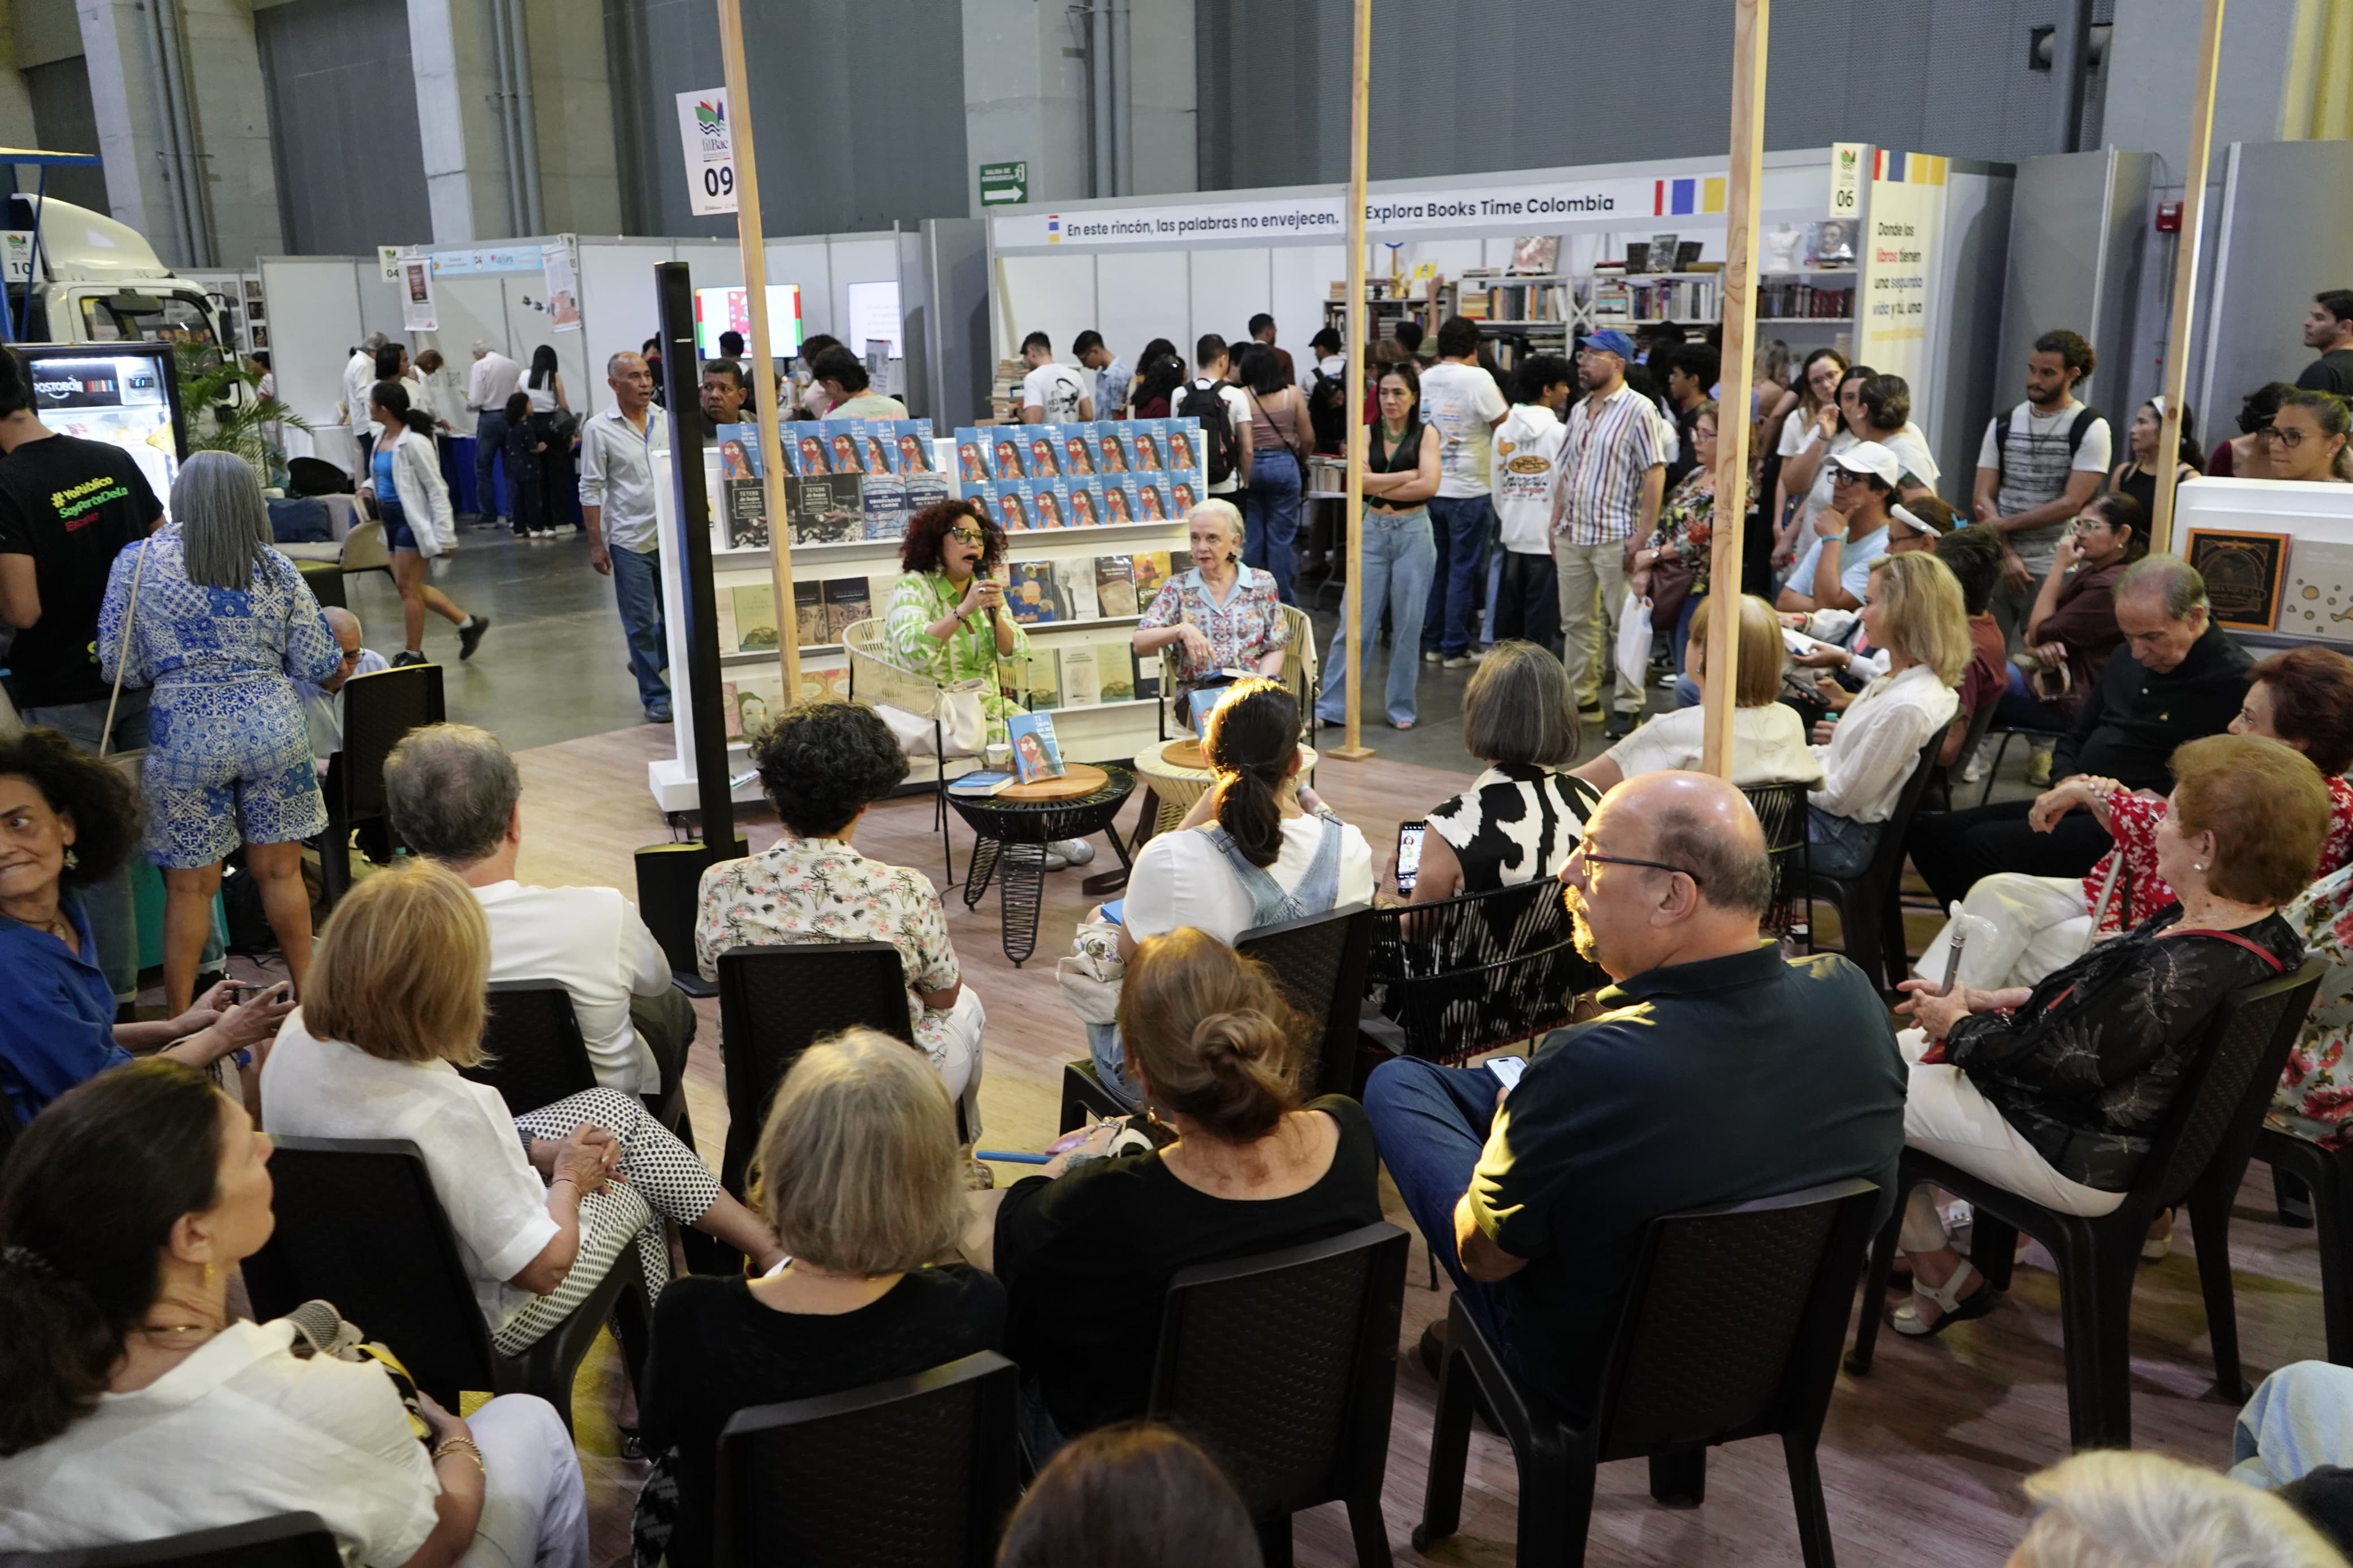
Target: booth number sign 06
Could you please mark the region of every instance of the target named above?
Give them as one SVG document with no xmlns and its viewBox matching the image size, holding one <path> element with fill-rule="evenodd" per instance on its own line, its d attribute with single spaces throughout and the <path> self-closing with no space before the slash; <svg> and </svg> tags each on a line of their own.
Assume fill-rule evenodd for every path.
<svg viewBox="0 0 2353 1568">
<path fill-rule="evenodd" d="M 739 211 L 732 140 L 733 125 L 726 90 L 723 88 L 677 94 L 677 103 L 691 214 L 698 216 L 735 213 Z"/>
</svg>

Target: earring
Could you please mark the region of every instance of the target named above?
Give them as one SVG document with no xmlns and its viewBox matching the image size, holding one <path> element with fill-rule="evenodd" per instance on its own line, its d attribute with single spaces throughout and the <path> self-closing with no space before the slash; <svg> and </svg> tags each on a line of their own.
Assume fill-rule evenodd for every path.
<svg viewBox="0 0 2353 1568">
<path fill-rule="evenodd" d="M 208 1260 L 204 1264 L 203 1279 L 204 1289 L 209 1289 L 217 1275 L 217 1267 L 215 1262 Z"/>
<path fill-rule="evenodd" d="M 66 869 L 69 870 L 78 869 L 79 863 L 78 853 L 69 847 L 65 851 L 63 857 L 63 865 Z"/>
</svg>

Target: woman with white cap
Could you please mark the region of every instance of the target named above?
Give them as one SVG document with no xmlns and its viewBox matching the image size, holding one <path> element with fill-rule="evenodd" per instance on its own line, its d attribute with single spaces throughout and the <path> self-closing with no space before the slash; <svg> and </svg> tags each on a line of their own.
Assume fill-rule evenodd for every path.
<svg viewBox="0 0 2353 1568">
<path fill-rule="evenodd" d="M 1779 595 L 1776 606 L 1784 612 L 1801 613 L 1821 609 L 1859 610 L 1872 564 L 1888 552 L 1890 508 L 1895 504 L 1904 465 L 1893 451 L 1877 442 L 1864 441 L 1831 454 L 1827 460 L 1831 475 L 1832 504 L 1817 514 L 1813 522 L 1814 542 L 1799 559 Z"/>
</svg>

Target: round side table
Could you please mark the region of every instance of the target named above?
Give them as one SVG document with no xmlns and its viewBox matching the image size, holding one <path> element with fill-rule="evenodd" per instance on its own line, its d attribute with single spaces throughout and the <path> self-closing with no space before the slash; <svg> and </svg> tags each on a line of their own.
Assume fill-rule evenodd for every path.
<svg viewBox="0 0 2353 1568">
<path fill-rule="evenodd" d="M 1202 756 L 1198 741 L 1188 738 L 1142 747 L 1134 758 L 1135 772 L 1157 800 L 1157 810 L 1150 823 L 1138 825 L 1144 837 L 1176 829 L 1215 777 Z M 1303 743 L 1299 749 L 1302 774 L 1316 767 L 1318 757 L 1314 749 Z"/>
<path fill-rule="evenodd" d="M 969 798 L 948 795 L 949 803 L 975 831 L 976 841 L 963 893 L 967 909 L 976 906 L 1001 868 L 999 897 L 1003 952 L 1018 968 L 1035 951 L 1045 871 L 1045 847 L 1050 842 L 1103 834 L 1124 866 L 1129 864 L 1128 850 L 1112 824 L 1134 788 L 1134 775 L 1117 766 L 1072 763 L 1061 779 L 1014 786 L 997 795 Z"/>
</svg>

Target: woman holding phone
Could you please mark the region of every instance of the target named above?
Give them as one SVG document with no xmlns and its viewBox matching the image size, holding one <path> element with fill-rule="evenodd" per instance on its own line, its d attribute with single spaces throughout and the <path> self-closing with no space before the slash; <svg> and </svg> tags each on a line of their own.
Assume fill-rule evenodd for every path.
<svg viewBox="0 0 2353 1568">
<path fill-rule="evenodd" d="M 984 701 L 990 721 L 988 740 L 998 743 L 1006 739 L 1005 719 L 1018 707 L 1003 693 L 997 669 L 1000 660 L 1027 654 L 1027 633 L 1006 609 L 1004 584 L 996 574 L 1005 562 L 1005 535 L 976 501 L 950 500 L 925 508 L 910 520 L 900 559 L 905 572 L 894 588 L 886 613 L 887 642 L 893 660 L 945 686 L 979 678 L 988 681 Z"/>
</svg>

